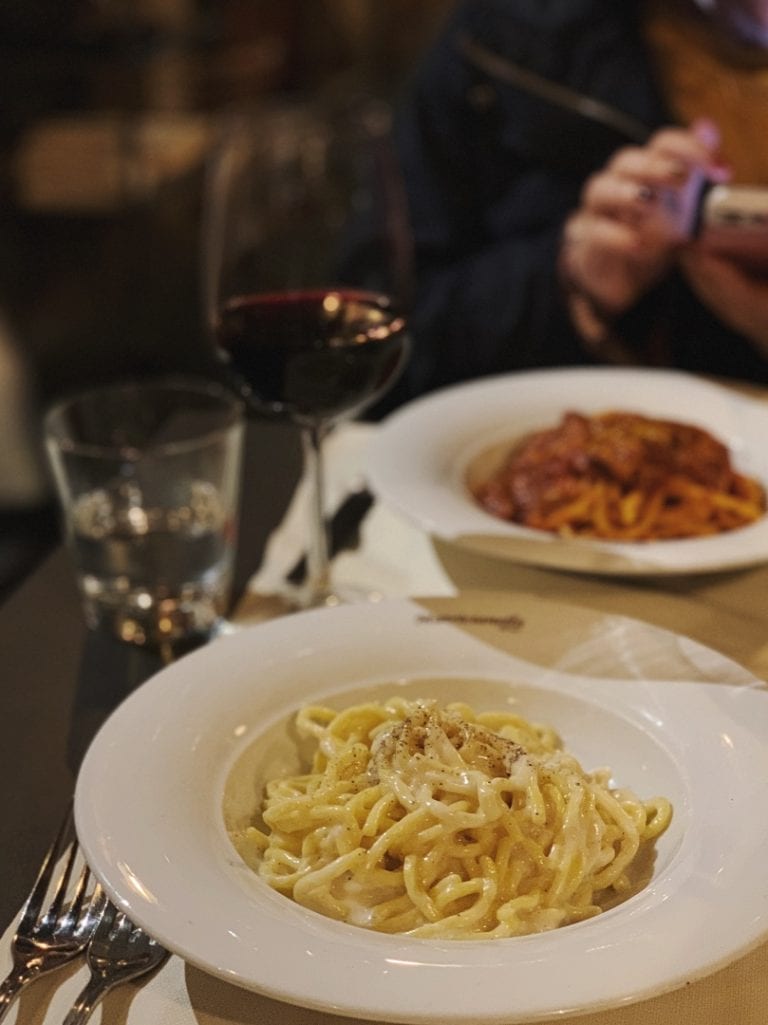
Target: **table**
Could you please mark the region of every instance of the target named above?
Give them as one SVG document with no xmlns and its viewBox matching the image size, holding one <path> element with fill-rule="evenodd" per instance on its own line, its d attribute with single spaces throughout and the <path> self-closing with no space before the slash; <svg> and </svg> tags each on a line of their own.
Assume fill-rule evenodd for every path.
<svg viewBox="0 0 768 1025">
<path fill-rule="evenodd" d="M 72 788 L 80 756 L 98 724 L 121 699 L 158 667 L 158 661 L 141 651 L 84 631 L 68 559 L 61 549 L 51 555 L 0 610 L 0 650 L 3 654 L 4 679 L 0 692 L 0 721 L 5 732 L 0 767 L 0 856 L 4 870 L 0 906 L 3 926 L 10 921 L 24 897 Z M 657 580 L 592 577 L 497 561 L 432 539 L 433 554 L 449 582 L 459 591 L 471 589 L 518 590 L 604 612 L 621 612 L 693 638 L 737 660 L 762 679 L 768 680 L 768 630 L 764 608 L 768 585 L 768 567 L 762 566 L 725 574 Z M 293 431 L 255 422 L 249 427 L 238 574 L 240 588 L 259 563 L 266 538 L 287 507 L 300 470 L 299 440 Z M 764 947 L 732 967 L 728 992 L 703 982 L 709 1012 L 706 1020 L 726 1024 L 733 991 L 748 992 L 752 1012 L 766 1006 L 768 983 L 763 969 Z M 201 996 L 203 984 L 232 1002 L 232 1010 L 220 1010 L 226 1020 L 256 1022 L 263 1011 L 275 1012 L 273 1003 L 250 998 L 190 968 L 184 978 L 185 992 L 208 1007 L 210 994 Z M 679 990 L 668 1001 L 652 1001 L 647 1013 L 685 1012 L 686 990 Z M 646 1011 L 642 1006 L 613 1012 L 611 1021 L 637 1021 Z M 285 1005 L 285 1022 L 280 1008 L 279 1025 L 300 1021 L 303 1011 Z"/>
</svg>

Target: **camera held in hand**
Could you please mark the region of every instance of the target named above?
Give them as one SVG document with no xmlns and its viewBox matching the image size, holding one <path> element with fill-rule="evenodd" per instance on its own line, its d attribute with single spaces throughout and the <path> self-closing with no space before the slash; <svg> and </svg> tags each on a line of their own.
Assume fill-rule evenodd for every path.
<svg viewBox="0 0 768 1025">
<path fill-rule="evenodd" d="M 708 251 L 739 263 L 752 273 L 768 276 L 768 187 L 747 185 L 711 184 L 704 187 L 701 195 L 697 220 L 692 233 Z"/>
</svg>

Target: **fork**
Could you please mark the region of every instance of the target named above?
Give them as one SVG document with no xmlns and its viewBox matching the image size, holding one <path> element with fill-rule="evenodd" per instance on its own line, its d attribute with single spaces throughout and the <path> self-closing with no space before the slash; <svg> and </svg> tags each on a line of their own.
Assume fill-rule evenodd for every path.
<svg viewBox="0 0 768 1025">
<path fill-rule="evenodd" d="M 13 968 L 0 985 L 0 1022 L 4 1019 L 14 999 L 24 987 L 39 977 L 71 961 L 83 952 L 95 929 L 106 902 L 106 897 L 98 884 L 89 889 L 90 873 L 87 865 L 83 865 L 70 896 L 71 884 L 78 852 L 78 843 L 74 827 L 71 801 L 58 832 L 45 856 L 36 880 L 23 908 L 11 946 Z M 54 872 L 61 861 L 61 871 L 54 882 Z M 50 902 L 44 906 L 50 890 Z"/>
<path fill-rule="evenodd" d="M 110 901 L 88 946 L 87 959 L 91 974 L 89 981 L 82 990 L 64 1021 L 63 1025 L 83 1025 L 89 1018 L 98 1004 L 111 989 L 118 985 L 144 975 L 161 966 L 169 956 L 169 952 L 135 924 Z"/>
</svg>

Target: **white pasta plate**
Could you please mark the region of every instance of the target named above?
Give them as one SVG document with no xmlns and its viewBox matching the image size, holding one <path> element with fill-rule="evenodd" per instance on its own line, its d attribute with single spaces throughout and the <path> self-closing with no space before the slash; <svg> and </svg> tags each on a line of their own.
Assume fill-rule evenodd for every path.
<svg viewBox="0 0 768 1025">
<path fill-rule="evenodd" d="M 188 964 L 252 992 L 255 1020 L 281 1022 L 280 1003 L 302 1006 L 301 1025 L 323 1025 L 323 1012 L 364 1020 L 441 1025 L 507 1025 L 616 1007 L 671 991 L 714 972 L 758 945 L 768 934 L 768 697 L 762 684 L 736 664 L 684 637 L 624 617 L 608 616 L 519 593 L 478 592 L 457 598 L 424 598 L 312 611 L 248 627 L 168 666 L 128 697 L 101 728 L 85 757 L 77 782 L 75 807 L 78 832 L 88 861 L 113 900 Z M 265 778 L 296 770 L 297 752 L 288 725 L 302 704 L 320 701 L 338 707 L 395 693 L 444 701 L 460 699 L 480 710 L 513 708 L 528 718 L 552 724 L 586 770 L 610 765 L 615 781 L 644 797 L 663 794 L 674 804 L 673 822 L 659 840 L 650 882 L 624 902 L 588 920 L 534 935 L 503 939 L 439 940 L 378 933 L 309 911 L 272 889 L 239 859 L 226 833 L 222 807 L 225 786 L 239 773 L 249 784 L 242 806 L 256 807 Z"/>
<path fill-rule="evenodd" d="M 504 521 L 481 508 L 470 493 L 466 479 L 487 453 L 497 451 L 534 430 L 553 427 L 567 410 L 591 415 L 614 409 L 685 422 L 706 429 L 728 446 L 734 468 L 768 485 L 768 405 L 733 389 L 678 371 L 603 367 L 526 371 L 487 378 L 441 390 L 404 406 L 384 421 L 369 447 L 367 470 L 371 488 L 382 501 L 432 536 L 487 556 L 590 573 L 646 576 L 713 572 L 768 562 L 768 516 L 746 527 L 706 537 L 648 542 L 613 542 L 583 538 L 570 539 Z"/>
</svg>

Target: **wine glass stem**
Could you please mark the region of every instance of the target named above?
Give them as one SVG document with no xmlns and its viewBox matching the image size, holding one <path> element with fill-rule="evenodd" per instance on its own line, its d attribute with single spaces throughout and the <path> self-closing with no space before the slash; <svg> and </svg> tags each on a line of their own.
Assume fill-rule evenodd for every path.
<svg viewBox="0 0 768 1025">
<path fill-rule="evenodd" d="M 322 445 L 326 431 L 320 423 L 302 427 L 301 431 L 304 461 L 305 478 L 308 489 L 309 501 L 309 540 L 307 556 L 306 606 L 321 605 L 331 595 L 330 582 L 330 565 L 327 526 L 325 516 L 325 493 Z"/>
</svg>

